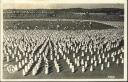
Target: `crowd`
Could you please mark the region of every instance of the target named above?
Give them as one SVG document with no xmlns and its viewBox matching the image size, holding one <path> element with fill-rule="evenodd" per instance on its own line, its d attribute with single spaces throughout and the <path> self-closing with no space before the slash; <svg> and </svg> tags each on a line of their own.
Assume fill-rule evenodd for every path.
<svg viewBox="0 0 128 82">
<path fill-rule="evenodd" d="M 55 68 L 57 73 L 61 72 L 61 61 L 63 60 L 71 71 L 73 73 L 75 73 L 77 68 L 81 69 L 82 74 L 83 73 L 87 71 L 85 70 L 88 70 L 92 72 L 98 66 L 100 66 L 100 70 L 103 71 L 107 68 L 110 68 L 112 63 L 119 65 L 124 63 L 124 43 L 123 30 L 119 29 L 110 29 L 106 30 L 84 30 L 71 31 L 69 30 L 65 31 L 45 30 L 10 30 L 4 31 L 3 53 L 5 61 L 3 62 L 16 62 L 14 66 L 16 71 L 22 71 L 23 76 L 25 76 L 31 73 L 32 75 L 36 75 L 41 72 L 40 70 L 42 66 L 45 66 L 41 69 L 44 69 L 44 74 L 49 74 L 51 69 L 50 67 L 52 63 Z"/>
</svg>

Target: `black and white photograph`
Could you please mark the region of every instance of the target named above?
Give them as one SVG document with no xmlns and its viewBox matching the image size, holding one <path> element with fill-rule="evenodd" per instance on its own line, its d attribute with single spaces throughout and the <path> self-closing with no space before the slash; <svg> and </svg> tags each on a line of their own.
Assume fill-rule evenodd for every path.
<svg viewBox="0 0 128 82">
<path fill-rule="evenodd" d="M 54 2 L 39 0 L 20 0 L 22 1 L 16 0 L 3 0 L 2 6 L 1 39 L 2 48 L 1 53 L 1 72 L 3 80 L 38 80 L 42 81 L 45 80 L 80 80 L 84 81 L 85 80 L 91 80 L 95 79 L 96 80 L 100 79 L 107 80 L 126 80 L 127 76 L 127 32 L 126 13 L 125 11 L 126 7 L 125 0 L 111 0 L 109 3 L 109 0 L 98 0 L 102 2 L 101 3 L 96 0 L 86 0 L 82 3 L 83 0 L 79 0 L 78 3 L 72 0 L 70 3 L 66 2 Z M 86 2 L 91 1 L 93 2 Z"/>
</svg>

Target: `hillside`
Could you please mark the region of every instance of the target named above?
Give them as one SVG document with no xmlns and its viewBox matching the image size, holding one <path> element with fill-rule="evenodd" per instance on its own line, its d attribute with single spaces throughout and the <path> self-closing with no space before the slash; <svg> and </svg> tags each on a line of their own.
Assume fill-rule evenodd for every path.
<svg viewBox="0 0 128 82">
<path fill-rule="evenodd" d="M 123 20 L 124 9 L 123 11 L 123 9 L 113 8 L 105 8 L 91 9 L 75 8 L 70 8 L 68 9 L 5 9 L 4 12 L 4 19 L 32 19 L 36 18 L 37 19 L 46 18 L 50 18 L 54 19 L 52 18 L 69 19 L 80 19 L 95 20 L 105 20 L 110 21 L 108 20 L 114 21 L 118 21 Z"/>
<path fill-rule="evenodd" d="M 8 12 L 17 13 L 38 13 L 47 12 L 51 13 L 49 12 L 59 13 L 63 12 L 68 13 L 70 12 L 75 13 L 87 13 L 85 12 L 92 13 L 107 13 L 108 14 L 113 13 L 117 14 L 117 13 L 121 15 L 125 14 L 124 13 L 124 10 L 123 9 L 115 8 L 102 8 L 90 9 L 76 8 L 70 8 L 68 9 L 6 9 L 5 8 L 4 13 L 10 13 Z"/>
</svg>

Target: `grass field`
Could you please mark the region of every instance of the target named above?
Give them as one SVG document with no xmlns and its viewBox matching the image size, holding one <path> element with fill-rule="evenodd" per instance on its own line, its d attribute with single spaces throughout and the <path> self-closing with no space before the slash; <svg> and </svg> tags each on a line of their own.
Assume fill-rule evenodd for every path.
<svg viewBox="0 0 128 82">
<path fill-rule="evenodd" d="M 22 29 L 20 30 L 25 29 L 33 29 L 48 30 L 95 30 L 110 29 L 114 29 L 116 28 L 115 25 L 113 27 L 113 23 L 109 22 L 110 23 L 104 24 L 104 23 L 100 21 L 101 22 L 90 20 L 83 20 L 67 19 L 14 19 L 12 20 L 5 20 L 4 23 L 4 27 L 5 31 L 7 29 L 19 29 L 17 30 Z"/>
</svg>

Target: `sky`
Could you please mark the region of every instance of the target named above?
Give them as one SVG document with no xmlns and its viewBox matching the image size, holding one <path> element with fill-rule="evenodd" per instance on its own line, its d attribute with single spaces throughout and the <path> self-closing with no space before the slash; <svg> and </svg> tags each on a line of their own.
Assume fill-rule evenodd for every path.
<svg viewBox="0 0 128 82">
<path fill-rule="evenodd" d="M 2 1 L 3 5 L 3 9 L 39 9 L 37 8 L 44 9 L 55 9 L 70 8 L 84 8 L 88 9 L 95 8 L 122 8 L 123 10 L 124 5 L 123 7 L 123 2 L 124 4 L 125 0 L 75 0 L 77 1 L 73 0 L 4 0 Z"/>
</svg>

